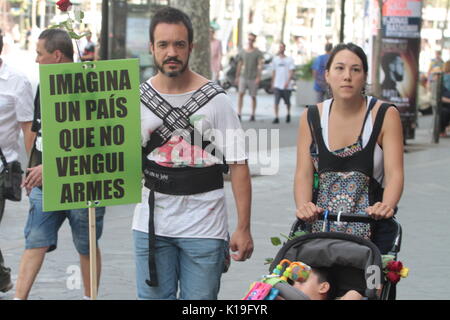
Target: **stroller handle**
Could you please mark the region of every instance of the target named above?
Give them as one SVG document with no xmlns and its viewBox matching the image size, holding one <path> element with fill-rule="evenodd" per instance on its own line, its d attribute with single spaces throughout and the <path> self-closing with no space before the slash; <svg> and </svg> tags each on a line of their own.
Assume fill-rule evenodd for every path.
<svg viewBox="0 0 450 320">
<path fill-rule="evenodd" d="M 367 214 L 362 214 L 354 215 L 356 214 L 337 213 L 329 211 L 328 212 L 328 216 L 326 217 L 326 213 L 327 211 L 323 212 L 325 213 L 320 213 L 318 217 L 318 220 L 325 220 L 325 218 L 329 221 L 348 222 L 369 223 L 373 222 L 374 220 L 372 217 Z"/>
<path fill-rule="evenodd" d="M 360 215 L 341 213 L 337 213 L 329 211 L 325 211 L 325 212 L 318 214 L 318 221 L 324 221 L 326 217 L 328 222 L 334 221 L 343 222 L 350 222 L 367 223 L 369 224 L 375 221 L 372 217 L 367 214 L 358 214 Z M 291 228 L 290 233 L 291 237 L 297 230 L 302 229 L 309 230 L 311 233 L 311 224 L 309 224 L 297 217 L 296 221 L 294 223 Z M 328 216 L 327 213 L 328 212 Z"/>
</svg>

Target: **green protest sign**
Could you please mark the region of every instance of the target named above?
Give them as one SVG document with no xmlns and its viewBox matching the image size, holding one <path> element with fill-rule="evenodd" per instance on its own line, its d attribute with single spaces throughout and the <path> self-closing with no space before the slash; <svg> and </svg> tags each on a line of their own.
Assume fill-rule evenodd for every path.
<svg viewBox="0 0 450 320">
<path fill-rule="evenodd" d="M 141 199 L 141 161 L 140 128 L 139 75 L 139 66 L 137 58 L 125 60 L 101 61 L 85 63 L 56 64 L 40 65 L 40 88 L 43 152 L 43 201 L 44 211 L 86 208 L 90 206 L 105 206 L 138 203 Z"/>
</svg>

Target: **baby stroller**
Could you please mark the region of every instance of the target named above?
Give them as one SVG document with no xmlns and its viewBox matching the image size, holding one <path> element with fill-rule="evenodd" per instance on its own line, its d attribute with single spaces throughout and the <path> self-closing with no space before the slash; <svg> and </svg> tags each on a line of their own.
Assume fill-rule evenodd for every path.
<svg viewBox="0 0 450 320">
<path fill-rule="evenodd" d="M 382 257 L 378 248 L 374 243 L 361 237 L 340 232 L 327 232 L 309 233 L 296 237 L 296 233 L 308 230 L 308 225 L 298 219 L 291 228 L 289 239 L 278 252 L 270 267 L 272 271 L 284 258 L 293 261 L 300 261 L 314 268 L 328 268 L 332 276 L 335 296 L 330 299 L 342 296 L 349 290 L 355 290 L 368 299 L 395 300 L 395 285 L 384 279 Z M 388 221 L 394 231 L 392 235 L 392 247 L 388 254 L 393 256 L 395 261 L 400 250 L 402 233 L 401 225 L 393 218 Z M 319 218 L 325 222 L 332 221 L 374 223 L 370 216 L 340 215 L 329 213 L 324 221 L 324 214 Z M 305 299 L 304 295 L 295 293 L 296 289 L 291 287 L 284 292 L 281 288 L 281 294 L 284 298 L 301 300 Z M 375 285 L 369 285 L 378 269 L 378 278 L 382 286 L 381 295 Z"/>
</svg>

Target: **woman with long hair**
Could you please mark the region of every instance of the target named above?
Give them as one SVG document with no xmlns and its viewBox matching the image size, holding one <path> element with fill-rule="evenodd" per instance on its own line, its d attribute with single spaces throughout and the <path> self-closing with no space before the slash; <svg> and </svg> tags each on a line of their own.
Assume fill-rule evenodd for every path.
<svg viewBox="0 0 450 320">
<path fill-rule="evenodd" d="M 338 44 L 333 50 L 327 64 L 325 76 L 332 98 L 309 108 L 301 117 L 297 145 L 297 165 L 295 177 L 295 198 L 298 218 L 311 225 L 312 232 L 322 231 L 324 221 L 318 221 L 318 216 L 326 210 L 351 215 L 369 215 L 375 222 L 370 224 L 357 222 L 331 223 L 330 231 L 339 231 L 358 235 L 371 240 L 379 247 L 382 253 L 389 252 L 391 243 L 386 238 L 390 224 L 384 223 L 394 215 L 402 193 L 404 180 L 403 165 L 403 135 L 399 112 L 395 106 L 385 103 L 365 94 L 368 71 L 367 57 L 362 49 L 355 44 Z M 318 180 L 318 186 L 314 183 L 315 175 Z"/>
</svg>

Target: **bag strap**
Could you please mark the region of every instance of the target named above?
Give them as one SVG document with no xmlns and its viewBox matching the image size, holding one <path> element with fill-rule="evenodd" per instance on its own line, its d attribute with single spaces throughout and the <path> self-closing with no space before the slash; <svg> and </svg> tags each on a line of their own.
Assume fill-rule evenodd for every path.
<svg viewBox="0 0 450 320">
<path fill-rule="evenodd" d="M 308 124 L 311 132 L 312 140 L 313 144 L 315 144 L 319 149 L 319 143 L 323 143 L 322 134 L 322 130 L 320 120 L 320 116 L 319 111 L 317 105 L 310 105 L 308 106 L 307 107 L 307 114 Z"/>
<path fill-rule="evenodd" d="M 148 238 L 149 249 L 148 256 L 149 279 L 146 279 L 146 284 L 150 287 L 158 287 L 159 285 L 157 273 L 156 260 L 156 238 L 154 220 L 155 196 L 155 191 L 150 189 L 150 194 L 148 200 L 149 209 Z"/>
<path fill-rule="evenodd" d="M 368 107 L 365 116 L 362 126 L 361 131 L 358 137 L 358 140 L 361 141 L 362 141 L 362 137 L 363 135 L 366 122 L 369 116 L 377 101 L 377 98 L 373 97 L 372 98 Z"/>
<path fill-rule="evenodd" d="M 390 107 L 393 107 L 398 108 L 393 104 L 387 103 L 383 103 L 378 109 L 371 135 L 370 139 L 367 145 L 368 146 L 376 145 L 375 144 L 381 131 L 385 116 L 385 115 L 387 111 Z"/>
<path fill-rule="evenodd" d="M 7 162 L 7 161 L 3 153 L 1 147 L 0 149 L 0 157 L 4 167 L 3 170 L 4 171 L 8 172 L 6 171 L 8 171 Z"/>
</svg>

